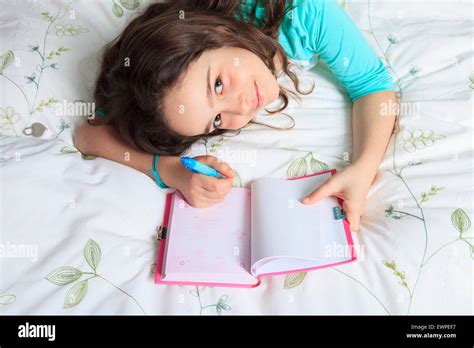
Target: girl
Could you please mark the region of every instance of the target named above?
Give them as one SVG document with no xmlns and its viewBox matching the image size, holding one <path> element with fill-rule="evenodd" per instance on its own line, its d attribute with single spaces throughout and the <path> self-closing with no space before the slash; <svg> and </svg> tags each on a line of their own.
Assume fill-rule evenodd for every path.
<svg viewBox="0 0 474 348">
<path fill-rule="evenodd" d="M 227 164 L 212 156 L 196 156 L 197 160 L 214 168 L 228 178 L 222 179 L 191 173 L 180 163 L 179 156 L 197 140 L 222 134 L 230 130 L 239 130 L 249 124 L 262 108 L 280 98 L 283 105 L 276 110 L 265 110 L 270 114 L 282 111 L 288 105 L 288 95 L 308 94 L 300 90 L 297 76 L 290 71 L 288 57 L 297 60 L 310 60 L 317 53 L 347 90 L 353 103 L 353 163 L 339 172 L 303 200 L 303 204 L 312 204 L 329 195 L 336 195 L 344 200 L 343 208 L 353 231 L 357 231 L 367 194 L 385 150 L 394 125 L 395 115 L 380 115 L 382 103 L 396 102 L 393 84 L 382 63 L 368 45 L 355 25 L 334 0 L 278 0 L 272 1 L 250 0 L 182 0 L 151 4 L 143 14 L 132 21 L 114 41 L 107 46 L 94 93 L 95 102 L 99 107 L 93 119 L 79 129 L 75 138 L 75 145 L 81 152 L 110 159 L 146 173 L 161 187 L 178 188 L 193 207 L 207 207 L 222 201 L 232 187 L 234 172 Z M 278 85 L 277 76 L 283 72 L 293 81 L 297 94 Z"/>
</svg>

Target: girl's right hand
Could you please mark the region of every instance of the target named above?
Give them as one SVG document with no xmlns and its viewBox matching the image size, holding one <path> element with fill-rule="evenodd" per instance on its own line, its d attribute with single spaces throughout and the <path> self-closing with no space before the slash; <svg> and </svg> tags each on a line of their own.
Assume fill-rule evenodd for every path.
<svg viewBox="0 0 474 348">
<path fill-rule="evenodd" d="M 226 177 L 226 179 L 221 179 L 214 177 L 193 173 L 188 170 L 182 165 L 178 167 L 180 172 L 176 174 L 181 179 L 176 181 L 175 188 L 179 190 L 187 200 L 188 204 L 196 208 L 206 208 L 223 201 L 232 188 L 233 182 L 234 172 L 228 164 L 213 156 L 206 155 L 193 157 L 194 159 L 204 164 L 213 168 Z"/>
</svg>

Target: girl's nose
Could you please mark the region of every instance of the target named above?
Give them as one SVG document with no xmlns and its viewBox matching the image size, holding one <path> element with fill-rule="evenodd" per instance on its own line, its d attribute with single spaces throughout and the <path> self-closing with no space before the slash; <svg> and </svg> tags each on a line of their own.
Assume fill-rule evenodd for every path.
<svg viewBox="0 0 474 348">
<path fill-rule="evenodd" d="M 226 110 L 220 113 L 226 114 L 225 119 L 226 129 L 239 129 L 246 125 L 252 119 L 254 115 L 255 105 L 255 100 L 252 93 L 253 89 L 247 86 L 237 92 L 233 94 L 227 94 L 227 98 L 222 101 L 222 110 Z"/>
<path fill-rule="evenodd" d="M 255 110 L 254 99 L 252 98 L 252 94 L 250 94 L 248 89 L 246 90 L 241 91 L 237 99 L 238 101 L 237 106 L 238 114 L 246 117 L 250 117 L 252 115 L 254 108 Z"/>
<path fill-rule="evenodd" d="M 246 125 L 250 120 L 253 116 L 253 112 L 254 108 L 252 99 L 245 92 L 241 92 L 236 99 L 234 96 L 234 101 L 233 105 L 230 109 L 230 117 L 227 118 L 228 126 L 225 128 L 232 129 L 239 129 Z"/>
</svg>

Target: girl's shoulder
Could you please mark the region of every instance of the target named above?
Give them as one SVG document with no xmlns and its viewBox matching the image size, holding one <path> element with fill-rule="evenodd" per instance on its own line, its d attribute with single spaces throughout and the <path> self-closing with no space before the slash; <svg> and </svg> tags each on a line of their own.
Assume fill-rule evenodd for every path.
<svg viewBox="0 0 474 348">
<path fill-rule="evenodd" d="M 279 31 L 278 40 L 290 58 L 302 61 L 310 61 L 314 55 L 314 51 L 309 49 L 312 45 L 311 40 L 313 36 L 312 31 L 315 23 L 323 6 L 322 1 L 336 1 L 334 0 L 292 0 L 294 1 L 286 0 L 287 8 L 291 8 L 286 14 L 279 27 Z M 260 26 L 265 17 L 265 6 L 263 1 L 253 0 L 242 0 L 240 1 L 243 20 L 248 23 L 254 6 L 256 6 L 255 11 L 255 17 L 253 25 Z"/>
</svg>

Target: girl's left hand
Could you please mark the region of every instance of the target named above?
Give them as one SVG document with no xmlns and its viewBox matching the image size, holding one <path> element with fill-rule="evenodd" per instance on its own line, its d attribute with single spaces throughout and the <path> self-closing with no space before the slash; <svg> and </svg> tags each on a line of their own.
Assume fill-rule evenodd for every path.
<svg viewBox="0 0 474 348">
<path fill-rule="evenodd" d="M 333 176 L 302 200 L 302 204 L 313 204 L 325 197 L 333 195 L 340 198 L 344 201 L 342 209 L 350 225 L 351 231 L 358 231 L 360 218 L 364 208 L 367 194 L 375 176 L 377 171 L 368 171 L 360 165 L 355 164 L 351 164 Z"/>
</svg>

